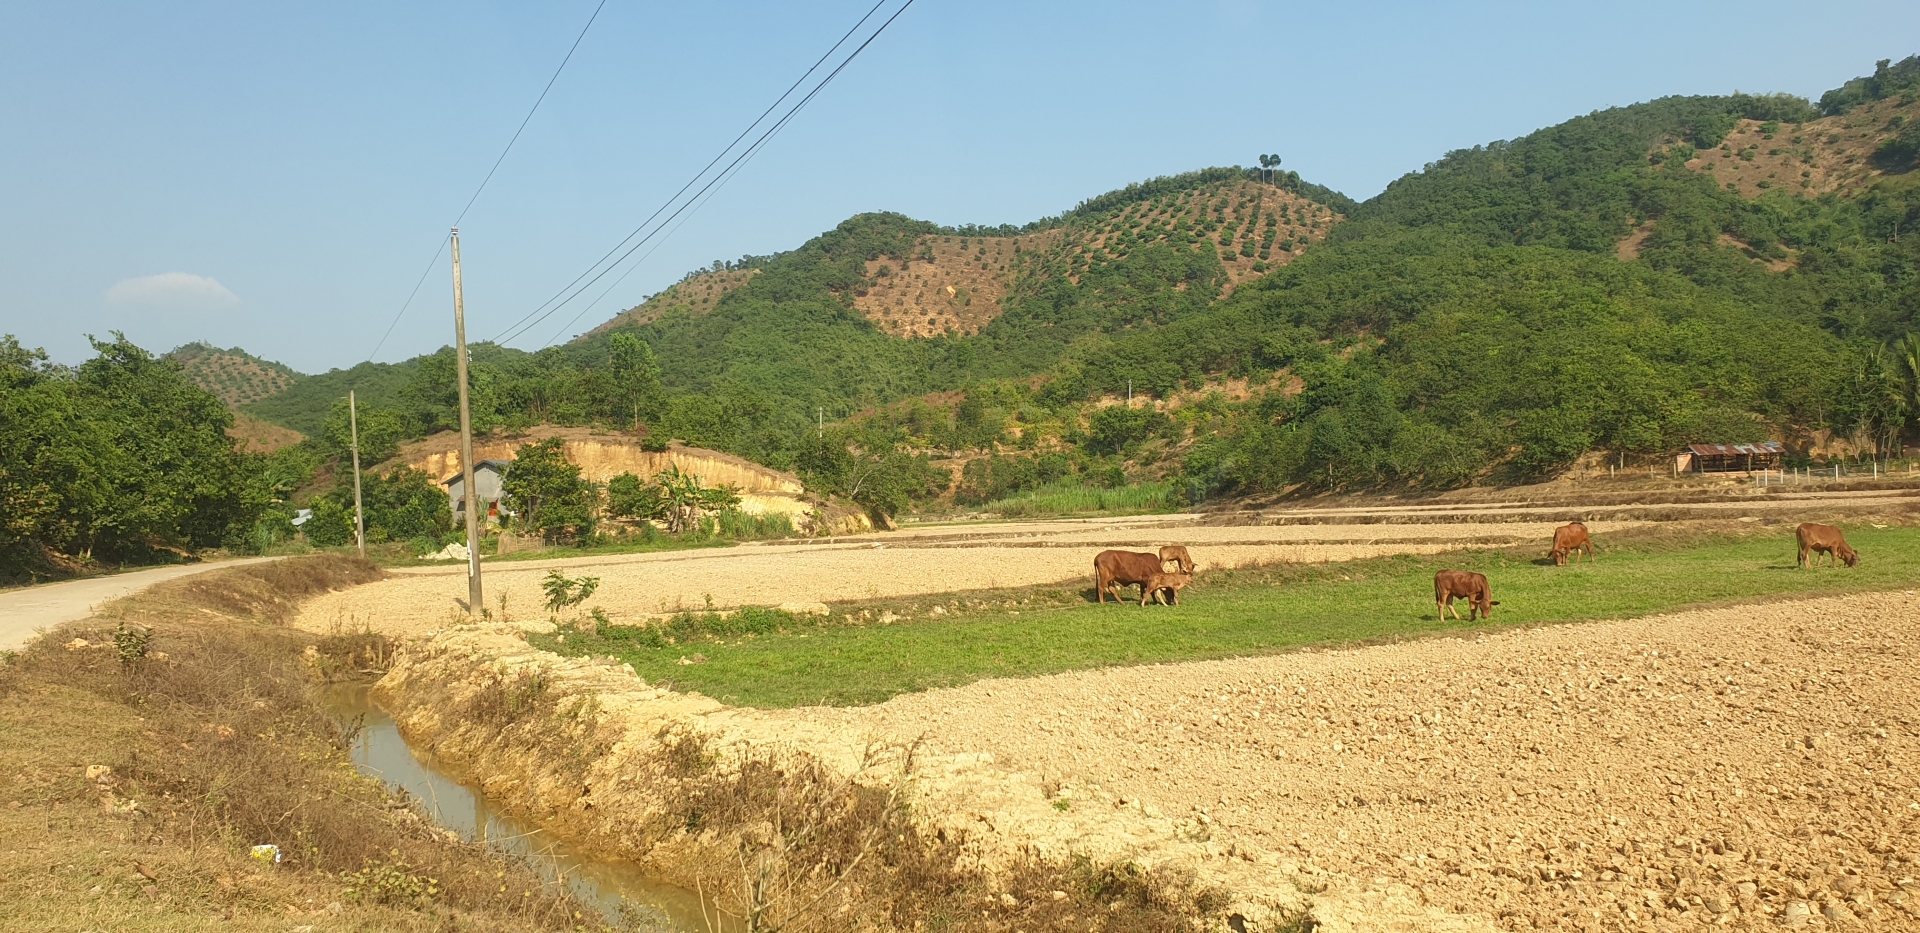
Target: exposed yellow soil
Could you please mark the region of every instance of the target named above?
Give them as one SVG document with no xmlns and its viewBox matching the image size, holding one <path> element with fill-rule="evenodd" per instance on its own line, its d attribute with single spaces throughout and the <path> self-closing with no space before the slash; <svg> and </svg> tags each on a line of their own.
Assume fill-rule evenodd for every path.
<svg viewBox="0 0 1920 933">
<path fill-rule="evenodd" d="M 245 413 L 234 412 L 234 425 L 226 431 L 229 436 L 241 442 L 242 449 L 249 452 L 268 453 L 300 443 L 306 437 L 300 432 L 271 423 Z"/>
<path fill-rule="evenodd" d="M 671 465 L 700 478 L 706 486 L 732 486 L 741 496 L 741 510 L 751 514 L 785 514 L 797 522 L 816 508 L 805 499 L 805 489 L 798 477 L 722 452 L 672 443 L 667 451 L 651 452 L 640 447 L 640 437 L 626 433 L 541 425 L 514 435 L 485 435 L 474 439 L 475 460 L 512 460 L 521 445 L 554 437 L 562 438 L 566 460 L 581 468 L 583 479 L 600 484 L 624 472 L 648 480 Z M 394 459 L 375 468 L 384 469 L 398 463 L 425 472 L 436 481 L 450 478 L 462 470 L 457 433 L 444 432 L 404 445 Z"/>
</svg>

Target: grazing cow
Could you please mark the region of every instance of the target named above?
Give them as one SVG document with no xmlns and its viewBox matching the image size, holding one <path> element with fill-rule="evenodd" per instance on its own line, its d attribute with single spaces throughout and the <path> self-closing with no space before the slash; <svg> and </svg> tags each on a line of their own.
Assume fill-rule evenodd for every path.
<svg viewBox="0 0 1920 933">
<path fill-rule="evenodd" d="M 1434 581 L 1435 596 L 1441 622 L 1445 621 L 1447 612 L 1452 611 L 1454 619 L 1459 620 L 1457 608 L 1453 606 L 1453 600 L 1458 597 L 1470 603 L 1469 621 L 1490 618 L 1491 607 L 1500 604 L 1490 599 L 1490 588 L 1487 578 L 1481 573 L 1451 570 L 1443 570 L 1436 573 Z"/>
<path fill-rule="evenodd" d="M 1147 605 L 1149 600 L 1157 598 L 1159 593 L 1166 592 L 1168 604 L 1178 605 L 1178 591 L 1193 581 L 1192 575 L 1185 573 L 1155 573 L 1142 586 L 1141 606 Z"/>
<path fill-rule="evenodd" d="M 1164 546 L 1159 549 L 1159 555 L 1163 566 L 1169 562 L 1176 562 L 1176 572 L 1191 575 L 1195 569 L 1195 565 L 1185 546 Z"/>
<path fill-rule="evenodd" d="M 1575 521 L 1556 529 L 1551 550 L 1549 555 L 1557 566 L 1565 566 L 1569 553 L 1577 555 L 1583 550 L 1588 561 L 1593 560 L 1593 548 L 1590 536 L 1586 527 L 1582 522 Z"/>
<path fill-rule="evenodd" d="M 1816 559 L 1818 554 L 1826 554 L 1830 559 L 1830 565 L 1842 560 L 1849 567 L 1857 566 L 1859 554 L 1847 544 L 1840 529 L 1828 525 L 1813 523 L 1803 523 L 1796 528 L 1798 547 L 1798 565 L 1812 567 L 1811 560 Z"/>
<path fill-rule="evenodd" d="M 1098 601 L 1103 604 L 1109 592 L 1119 601 L 1119 589 L 1125 586 L 1138 585 L 1144 586 L 1151 577 L 1162 572 L 1163 566 L 1158 554 L 1115 550 L 1107 550 L 1099 553 L 1094 560 Z"/>
</svg>

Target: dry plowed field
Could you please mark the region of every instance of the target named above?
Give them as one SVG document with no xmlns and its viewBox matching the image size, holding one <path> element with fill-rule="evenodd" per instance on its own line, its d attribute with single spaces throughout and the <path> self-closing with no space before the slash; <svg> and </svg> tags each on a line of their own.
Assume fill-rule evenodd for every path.
<svg viewBox="0 0 1920 933">
<path fill-rule="evenodd" d="M 1249 845 L 1378 887 L 1406 885 L 1438 908 L 1489 918 L 1508 929 L 1768 929 L 1779 923 L 1841 929 L 1920 929 L 1920 598 L 1906 592 L 1791 602 L 1349 650 L 1083 672 L 901 696 L 875 708 L 809 711 L 813 718 L 870 733 L 925 737 L 931 750 L 992 749 L 1003 766 L 1101 790 L 1206 825 L 1222 849 Z"/>
<path fill-rule="evenodd" d="M 809 604 L 988 588 L 1083 582 L 1091 590 L 1093 556 L 1107 548 L 1152 550 L 1164 544 L 1185 544 L 1203 571 L 1262 562 L 1347 560 L 1399 553 L 1429 553 L 1470 545 L 1502 546 L 1551 540 L 1553 522 L 1201 527 L 1191 517 L 1155 516 L 1097 522 L 1066 521 L 930 528 L 845 543 L 758 544 L 724 549 L 497 563 L 483 567 L 486 605 L 497 613 L 503 593 L 510 618 L 543 621 L 541 579 L 552 569 L 601 579 L 594 601 L 620 623 L 687 608 Z M 316 599 L 303 611 L 302 625 L 318 631 L 369 627 L 391 634 L 420 634 L 463 619 L 467 587 L 465 563 L 448 566 L 399 570 L 389 580 Z M 1596 535 L 1638 523 L 1591 522 Z"/>
<path fill-rule="evenodd" d="M 1697 610 L 1643 619 L 1573 624 L 1342 650 L 1087 671 L 903 695 L 876 707 L 746 713 L 790 726 L 785 732 L 924 743 L 930 754 L 990 752 L 996 769 L 1044 776 L 1052 787 L 1096 787 L 1122 823 L 1143 814 L 1178 818 L 1222 860 L 1246 859 L 1312 890 L 1401 892 L 1474 928 L 1598 930 L 1920 929 L 1920 597 L 1906 591 Z M 775 605 L 1087 581 L 1094 552 L 1186 543 L 1204 568 L 1278 560 L 1329 560 L 1546 541 L 1555 522 L 1380 518 L 1318 515 L 1315 524 L 1211 525 L 1187 516 L 925 528 L 861 540 L 491 565 L 488 606 L 504 591 L 516 618 L 538 616 L 538 579 L 553 567 L 602 577 L 597 603 L 627 618 L 682 606 Z M 368 625 L 396 634 L 426 632 L 456 620 L 465 567 L 417 569 L 309 604 L 300 624 L 314 629 Z M 1328 929 L 1411 929 L 1406 911 L 1372 918 L 1347 914 Z M 1597 536 L 1638 523 L 1589 521 Z M 1837 507 L 1835 501 L 1799 500 L 1797 509 Z"/>
</svg>

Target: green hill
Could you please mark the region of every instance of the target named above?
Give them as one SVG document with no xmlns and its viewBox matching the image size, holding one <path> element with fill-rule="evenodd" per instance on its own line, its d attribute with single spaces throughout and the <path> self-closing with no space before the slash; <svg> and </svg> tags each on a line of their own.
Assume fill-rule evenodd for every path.
<svg viewBox="0 0 1920 933">
<path fill-rule="evenodd" d="M 310 437 L 320 435 L 327 415 L 335 401 L 344 401 L 350 389 L 354 390 L 359 404 L 371 407 L 391 407 L 397 404 L 401 393 L 418 367 L 417 361 L 409 360 L 397 364 L 361 363 L 347 370 L 334 369 L 322 374 L 303 376 L 282 391 L 241 407 L 244 413 L 300 432 Z"/>
<path fill-rule="evenodd" d="M 1172 479 L 1190 496 L 1360 484 L 1439 486 L 1550 476 L 1590 450 L 1654 457 L 1687 440 L 1783 439 L 1803 454 L 1823 432 L 1891 445 L 1919 412 L 1920 338 L 1889 348 L 1920 327 L 1920 188 L 1920 115 L 1910 58 L 1811 102 L 1785 95 L 1673 97 L 1595 112 L 1522 137 L 1449 153 L 1361 204 L 1288 174 L 1226 167 L 1149 180 L 1022 226 L 947 228 L 886 212 L 856 216 L 787 253 L 715 264 L 569 344 L 530 354 L 482 345 L 475 350 L 475 422 L 483 427 L 545 422 L 630 427 L 637 410 L 650 429 L 803 472 L 826 485 L 832 443 L 969 460 L 962 487 L 1001 495 L 1031 483 Z M 247 410 L 310 433 L 348 381 L 360 380 L 367 404 L 394 407 L 414 432 L 452 423 L 451 354 L 445 350 L 404 364 L 310 377 Z M 813 430 L 819 415 L 846 422 L 826 449 Z M 1153 399 L 1155 411 L 1110 406 L 1128 391 Z M 945 485 L 920 473 L 914 495 Z"/>
<path fill-rule="evenodd" d="M 259 358 L 239 348 L 219 349 L 205 342 L 192 342 L 165 354 L 165 358 L 180 364 L 192 381 L 233 409 L 272 396 L 287 389 L 300 379 L 301 375 L 285 365 Z"/>
</svg>

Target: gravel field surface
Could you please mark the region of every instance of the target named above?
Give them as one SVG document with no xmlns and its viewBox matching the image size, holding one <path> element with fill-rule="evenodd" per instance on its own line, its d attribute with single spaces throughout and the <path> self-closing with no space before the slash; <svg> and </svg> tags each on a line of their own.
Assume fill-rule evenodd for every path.
<svg viewBox="0 0 1920 933">
<path fill-rule="evenodd" d="M 867 733 L 925 737 L 930 750 L 993 750 L 997 762 L 1184 816 L 1222 847 L 1253 845 L 1323 871 L 1418 891 L 1422 902 L 1522 930 L 1920 929 L 1920 600 L 1910 591 L 1736 607 L 1359 649 L 1085 672 L 906 695 L 874 708 L 794 711 L 809 720 Z"/>
<path fill-rule="evenodd" d="M 1176 527 L 1162 522 L 1111 521 L 1099 524 L 1067 522 L 965 526 L 965 538 L 937 542 L 928 535 L 854 543 L 746 545 L 734 548 L 507 562 L 482 569 L 487 605 L 497 616 L 505 593 L 509 618 L 543 621 L 541 579 L 552 569 L 601 578 L 593 601 L 619 623 L 684 608 L 791 605 L 1066 582 L 1091 584 L 1092 557 L 1105 548 L 1152 550 L 1163 544 L 1188 544 L 1202 571 L 1272 561 L 1302 562 L 1348 560 L 1404 553 L 1431 553 L 1468 544 L 1499 545 L 1538 541 L 1544 553 L 1553 523 Z M 464 562 L 447 566 L 395 570 L 389 580 L 315 598 L 304 607 L 298 624 L 313 632 L 367 628 L 395 635 L 424 633 L 462 619 L 467 591 Z M 1596 534 L 1629 527 L 1629 523 L 1590 523 Z"/>
</svg>

